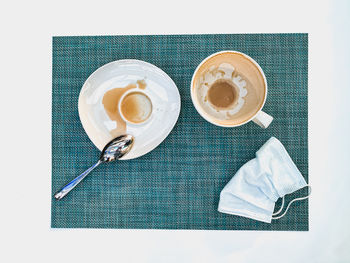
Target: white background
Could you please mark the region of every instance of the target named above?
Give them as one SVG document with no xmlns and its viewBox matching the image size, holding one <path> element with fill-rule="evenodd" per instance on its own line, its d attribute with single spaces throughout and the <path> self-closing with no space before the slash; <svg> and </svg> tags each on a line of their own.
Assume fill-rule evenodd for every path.
<svg viewBox="0 0 350 263">
<path fill-rule="evenodd" d="M 349 108 L 350 102 L 350 1 L 299 1 L 202 1 L 75 1 L 13 1 L 2 4 L 0 9 L 1 45 L 0 51 L 1 79 L 1 129 L 0 250 L 0 262 L 209 262 L 350 262 L 350 168 L 349 140 L 350 128 Z M 310 181 L 313 191 L 310 201 L 310 232 L 205 231 L 111 230 L 77 229 L 72 230 L 50 229 L 51 167 L 51 42 L 53 35 L 175 34 L 182 33 L 262 33 L 267 32 L 309 32 L 309 129 Z"/>
</svg>

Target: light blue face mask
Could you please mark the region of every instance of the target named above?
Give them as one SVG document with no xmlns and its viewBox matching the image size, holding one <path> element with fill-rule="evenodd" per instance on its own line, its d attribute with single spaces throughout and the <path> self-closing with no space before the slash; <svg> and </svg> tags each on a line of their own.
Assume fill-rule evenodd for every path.
<svg viewBox="0 0 350 263">
<path fill-rule="evenodd" d="M 307 185 L 305 180 L 282 144 L 278 139 L 272 137 L 256 152 L 256 157 L 242 166 L 221 192 L 218 208 L 219 212 L 241 216 L 265 222 L 270 224 L 272 219 L 278 219 L 284 216 L 287 212 L 291 204 L 296 201 L 308 198 L 311 192 L 311 187 Z M 282 215 L 278 216 L 284 207 L 284 196 L 307 186 L 309 187 L 309 192 L 308 196 L 297 198 L 291 201 Z M 275 203 L 280 196 L 282 199 L 282 207 L 274 214 Z"/>
</svg>

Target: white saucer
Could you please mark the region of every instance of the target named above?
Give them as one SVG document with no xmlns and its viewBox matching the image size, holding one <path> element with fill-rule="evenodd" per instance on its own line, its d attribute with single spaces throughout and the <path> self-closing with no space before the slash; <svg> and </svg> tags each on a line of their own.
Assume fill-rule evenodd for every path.
<svg viewBox="0 0 350 263">
<path fill-rule="evenodd" d="M 143 125 L 133 125 L 127 124 L 126 133 L 135 136 L 135 142 L 133 147 L 130 152 L 121 159 L 131 159 L 139 157 L 149 152 L 155 148 L 166 138 L 173 128 L 179 116 L 181 102 L 179 92 L 176 85 L 170 77 L 163 71 L 157 67 L 149 63 L 143 61 L 127 59 L 128 60 L 120 60 L 109 63 L 99 68 L 89 76 L 85 82 L 80 92 L 78 105 L 80 120 L 88 136 L 95 146 L 100 150 L 113 138 L 109 132 L 115 128 L 116 123 L 109 118 L 102 103 L 102 98 L 107 91 L 118 87 L 124 87 L 140 80 L 144 79 L 147 85 L 146 89 L 152 100 L 153 109 L 152 118 Z"/>
</svg>

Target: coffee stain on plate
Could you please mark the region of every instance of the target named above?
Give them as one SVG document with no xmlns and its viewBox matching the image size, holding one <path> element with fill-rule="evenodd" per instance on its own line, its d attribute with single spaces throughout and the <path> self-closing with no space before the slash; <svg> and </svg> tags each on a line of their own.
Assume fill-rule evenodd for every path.
<svg viewBox="0 0 350 263">
<path fill-rule="evenodd" d="M 119 112 L 118 105 L 120 100 L 124 93 L 131 89 L 137 89 L 137 87 L 141 89 L 145 89 L 147 85 L 145 81 L 143 80 L 139 80 L 138 79 L 137 84 L 133 83 L 121 88 L 119 87 L 109 90 L 105 93 L 102 99 L 102 103 L 106 112 L 108 116 L 111 120 L 116 122 L 116 128 L 110 131 L 110 133 L 112 137 L 116 137 L 125 134 L 127 126 L 126 123 L 121 116 Z"/>
<path fill-rule="evenodd" d="M 143 80 L 138 80 L 137 83 L 139 88 L 141 89 L 145 89 L 147 85 L 145 81 L 145 79 L 141 79 Z"/>
</svg>

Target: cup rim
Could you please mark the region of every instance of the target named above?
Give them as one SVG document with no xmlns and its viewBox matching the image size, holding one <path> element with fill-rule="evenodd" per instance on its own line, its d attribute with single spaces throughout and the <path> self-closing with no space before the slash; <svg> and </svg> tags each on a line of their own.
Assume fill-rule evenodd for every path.
<svg viewBox="0 0 350 263">
<path fill-rule="evenodd" d="M 249 122 L 255 118 L 262 109 L 264 107 L 266 100 L 268 88 L 266 77 L 262 69 L 258 63 L 252 58 L 246 54 L 238 51 L 230 50 L 224 50 L 212 54 L 207 57 L 201 61 L 201 62 L 196 68 L 192 76 L 191 83 L 191 99 L 194 106 L 197 111 L 204 119 L 213 124 L 217 126 L 224 127 L 236 127 L 241 126 Z M 240 123 L 236 124 L 221 124 L 217 123 L 210 119 L 209 118 L 200 107 L 196 101 L 193 89 L 194 79 L 198 71 L 205 62 L 211 58 L 218 55 L 222 54 L 224 53 L 232 53 L 239 54 L 243 56 L 249 60 L 257 67 L 263 78 L 265 86 L 264 98 L 262 103 L 260 107 L 254 115 L 248 119 Z"/>
<path fill-rule="evenodd" d="M 143 125 L 147 123 L 151 118 L 153 114 L 153 104 L 152 100 L 147 92 L 144 91 L 139 89 L 140 88 L 132 88 L 124 93 L 120 98 L 118 104 L 118 110 L 121 117 L 127 124 L 139 126 L 139 125 Z M 129 94 L 131 94 L 132 93 L 141 93 L 147 97 L 151 103 L 152 108 L 151 112 L 149 116 L 145 121 L 137 123 L 129 121 L 123 114 L 122 110 L 121 109 L 121 104 L 125 97 Z"/>
</svg>

